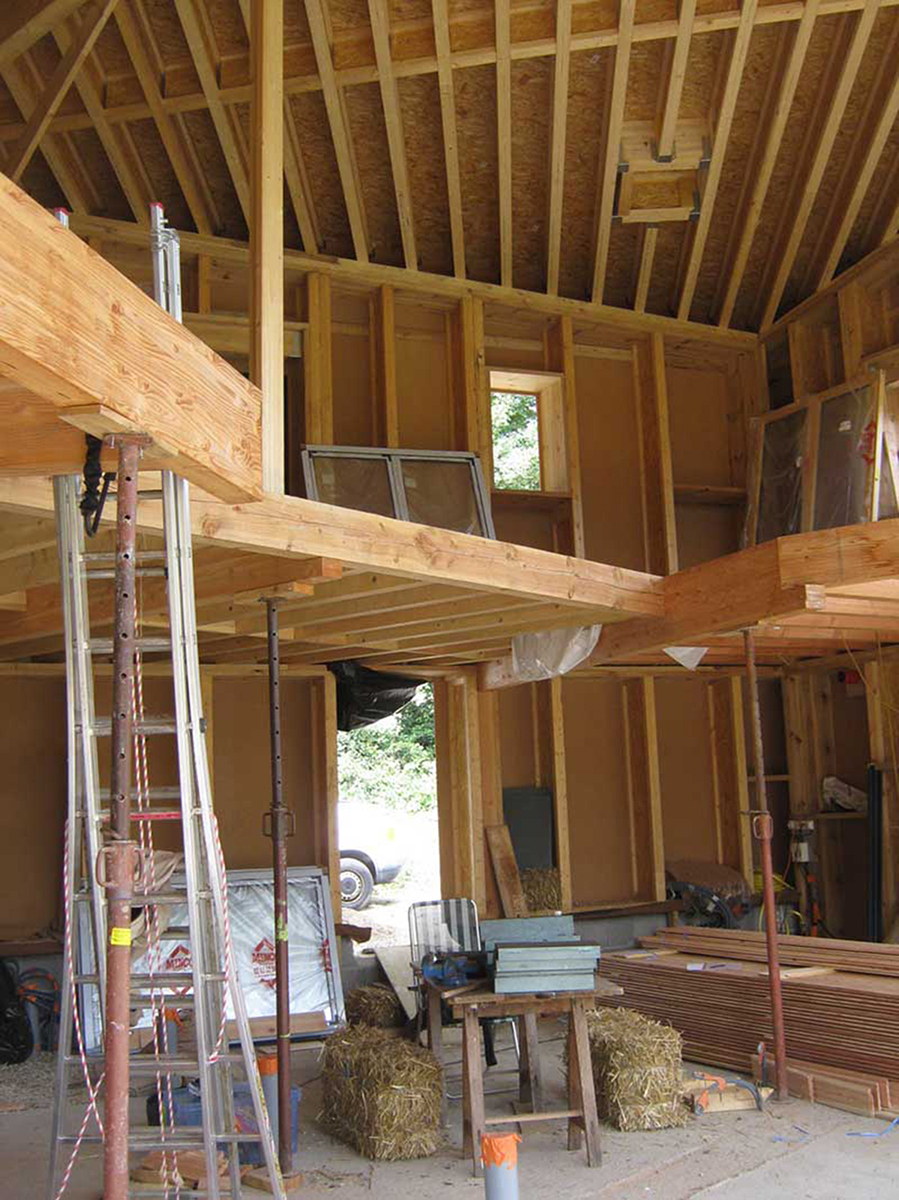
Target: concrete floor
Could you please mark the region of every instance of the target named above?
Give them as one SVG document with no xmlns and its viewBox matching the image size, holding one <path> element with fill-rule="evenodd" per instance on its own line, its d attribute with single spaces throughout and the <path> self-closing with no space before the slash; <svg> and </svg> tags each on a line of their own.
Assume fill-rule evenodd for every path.
<svg viewBox="0 0 899 1200">
<path fill-rule="evenodd" d="M 692 1119 L 685 1128 L 648 1133 L 621 1133 L 602 1126 L 603 1165 L 588 1171 L 582 1153 L 568 1153 L 563 1122 L 526 1127 L 519 1162 L 520 1193 L 527 1199 L 551 1195 L 554 1200 L 606 1197 L 616 1200 L 700 1197 L 755 1200 L 789 1196 L 790 1200 L 877 1200 L 899 1194 L 899 1128 L 879 1138 L 849 1137 L 848 1131 L 883 1132 L 887 1122 L 859 1118 L 825 1107 L 792 1100 L 782 1105 L 770 1104 L 765 1112 L 741 1112 Z M 299 1196 L 313 1200 L 373 1196 L 391 1200 L 435 1200 L 452 1187 L 468 1195 L 482 1195 L 483 1183 L 472 1178 L 469 1163 L 461 1157 L 460 1101 L 450 1101 L 446 1147 L 430 1159 L 403 1163 L 373 1164 L 331 1139 L 317 1123 L 321 1097 L 316 1050 L 309 1048 L 294 1051 L 294 1077 L 304 1088 L 301 1109 L 299 1164 L 305 1178 Z M 48 1109 L 4 1113 L 0 1119 L 0 1200 L 32 1200 L 43 1195 L 50 1115 Z M 559 1025 L 547 1020 L 540 1030 L 548 1102 L 563 1105 Z M 100 1196 L 101 1162 L 98 1147 L 86 1147 L 66 1194 L 73 1200 L 96 1200 Z M 451 1036 L 447 1052 L 450 1093 L 459 1094 L 458 1041 Z M 503 1069 L 512 1059 L 508 1049 L 500 1055 L 500 1066 L 487 1074 L 492 1089 L 513 1080 Z M 511 1112 L 512 1092 L 488 1096 L 488 1112 Z M 143 1110 L 143 1101 L 134 1100 L 135 1119 Z"/>
</svg>

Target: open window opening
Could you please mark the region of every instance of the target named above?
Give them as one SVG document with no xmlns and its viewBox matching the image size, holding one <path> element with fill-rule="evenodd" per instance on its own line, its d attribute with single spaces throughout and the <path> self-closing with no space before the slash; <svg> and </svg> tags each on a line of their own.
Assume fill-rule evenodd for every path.
<svg viewBox="0 0 899 1200">
<path fill-rule="evenodd" d="M 493 444 L 493 485 L 497 490 L 541 491 L 541 477 L 538 398 L 536 394 L 495 390 L 491 392 L 491 413 Z"/>
<path fill-rule="evenodd" d="M 441 891 L 437 816 L 436 745 L 433 690 L 427 682 L 416 689 L 411 699 L 395 712 L 376 721 L 338 733 L 339 823 L 343 917 L 346 922 L 372 927 L 371 947 L 408 944 L 408 908 L 415 901 L 440 899 Z"/>
</svg>

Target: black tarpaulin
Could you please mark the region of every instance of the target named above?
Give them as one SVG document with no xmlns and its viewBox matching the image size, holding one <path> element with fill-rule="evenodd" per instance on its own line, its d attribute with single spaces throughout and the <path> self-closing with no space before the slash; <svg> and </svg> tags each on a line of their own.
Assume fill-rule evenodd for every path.
<svg viewBox="0 0 899 1200">
<path fill-rule="evenodd" d="M 347 732 L 367 726 L 395 713 L 412 699 L 421 682 L 401 676 L 373 671 L 352 660 L 330 664 L 330 670 L 335 674 L 337 685 L 337 722 L 339 731 Z"/>
</svg>

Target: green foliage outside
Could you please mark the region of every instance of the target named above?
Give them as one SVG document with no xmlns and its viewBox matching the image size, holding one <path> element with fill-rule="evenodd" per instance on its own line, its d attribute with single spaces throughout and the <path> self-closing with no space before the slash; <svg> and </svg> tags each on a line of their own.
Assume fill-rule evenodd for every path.
<svg viewBox="0 0 899 1200">
<path fill-rule="evenodd" d="M 371 803 L 408 811 L 436 809 L 436 758 L 433 693 L 430 685 L 422 685 L 411 702 L 397 713 L 363 729 L 338 733 L 338 763 L 341 800 Z"/>
<path fill-rule="evenodd" d="M 497 489 L 540 490 L 539 444 L 536 396 L 502 392 L 491 392 L 494 469 L 494 484 Z"/>
</svg>

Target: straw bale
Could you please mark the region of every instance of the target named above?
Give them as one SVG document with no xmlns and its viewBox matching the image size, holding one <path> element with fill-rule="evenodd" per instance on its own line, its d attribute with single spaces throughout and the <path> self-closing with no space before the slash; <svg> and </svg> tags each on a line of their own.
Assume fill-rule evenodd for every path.
<svg viewBox="0 0 899 1200">
<path fill-rule="evenodd" d="M 676 1030 L 628 1009 L 607 1009 L 588 1012 L 588 1030 L 599 1116 L 622 1131 L 654 1130 L 684 1125 L 688 1117 L 682 1102 L 682 1038 Z"/>
<path fill-rule="evenodd" d="M 532 913 L 549 910 L 554 911 L 561 909 L 561 891 L 560 874 L 558 868 L 530 868 L 523 871 L 521 875 L 522 884 L 528 908 Z"/>
<path fill-rule="evenodd" d="M 328 1131 L 369 1159 L 394 1161 L 425 1157 L 435 1153 L 441 1142 L 440 1118 L 443 1087 L 442 1068 L 432 1053 L 419 1046 L 391 1035 L 388 1031 L 359 1026 L 331 1037 L 322 1053 L 323 1111 L 320 1118 Z"/>
<path fill-rule="evenodd" d="M 393 988 L 389 984 L 375 983 L 353 989 L 346 996 L 345 1003 L 347 1020 L 350 1025 L 380 1028 L 396 1028 L 405 1024 L 405 1012 Z"/>
</svg>

